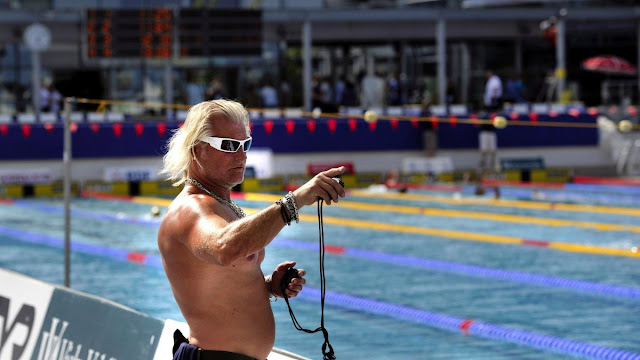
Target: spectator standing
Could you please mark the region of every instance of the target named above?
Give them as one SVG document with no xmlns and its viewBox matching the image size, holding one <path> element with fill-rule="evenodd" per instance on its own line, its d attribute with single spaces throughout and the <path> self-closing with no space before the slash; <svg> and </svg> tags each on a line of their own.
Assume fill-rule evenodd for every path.
<svg viewBox="0 0 640 360">
<path fill-rule="evenodd" d="M 204 101 L 205 91 L 205 86 L 197 81 L 197 76 L 194 74 L 190 74 L 188 81 L 185 87 L 186 97 L 186 103 L 189 105 L 195 105 L 200 103 Z"/>
<path fill-rule="evenodd" d="M 49 112 L 51 108 L 51 93 L 49 89 L 49 84 L 44 84 L 40 87 L 39 92 L 39 108 L 40 112 Z"/>
<path fill-rule="evenodd" d="M 355 85 L 353 81 L 349 80 L 347 80 L 345 84 L 345 90 L 343 94 L 342 99 L 341 105 L 346 106 L 356 106 L 357 104 L 357 97 Z"/>
<path fill-rule="evenodd" d="M 496 130 L 492 123 L 480 124 L 479 133 L 479 147 L 481 159 L 480 160 L 480 174 L 485 170 L 496 169 L 496 155 L 497 145 Z M 491 69 L 486 71 L 487 80 L 484 97 L 484 104 L 489 118 L 492 118 L 499 109 L 502 101 L 502 83 L 499 77 Z"/>
<path fill-rule="evenodd" d="M 377 75 L 371 72 L 362 79 L 361 86 L 360 96 L 361 102 L 361 106 L 368 108 L 382 107 L 384 104 L 385 87 L 386 85 L 384 79 Z"/>
<path fill-rule="evenodd" d="M 227 95 L 225 86 L 221 80 L 219 76 L 215 76 L 212 80 L 206 94 L 208 100 L 218 100 L 226 97 Z"/>
<path fill-rule="evenodd" d="M 50 112 L 57 114 L 59 114 L 61 109 L 62 101 L 62 95 L 56 88 L 53 83 L 50 86 L 49 90 L 50 106 Z"/>
<path fill-rule="evenodd" d="M 395 75 L 396 74 L 391 73 L 387 80 L 387 97 L 388 105 L 395 106 L 400 105 L 400 85 L 398 80 Z"/>
<path fill-rule="evenodd" d="M 336 81 L 334 85 L 334 101 L 337 106 L 343 105 L 344 98 L 344 94 L 346 90 L 346 85 L 344 76 L 340 76 Z"/>
<path fill-rule="evenodd" d="M 506 88 L 506 96 L 507 100 L 516 103 L 521 103 L 525 102 L 524 94 L 525 88 L 524 90 L 524 85 L 518 74 L 514 73 L 511 78 L 507 81 Z"/>
<path fill-rule="evenodd" d="M 484 99 L 484 103 L 485 107 L 488 112 L 494 112 L 498 110 L 501 104 L 502 96 L 502 83 L 499 77 L 491 70 L 487 70 L 486 74 L 487 80 L 485 88 Z"/>
<path fill-rule="evenodd" d="M 292 105 L 292 94 L 291 87 L 287 80 L 285 79 L 281 79 L 279 88 L 279 92 L 280 106 L 283 108 L 291 107 Z"/>
<path fill-rule="evenodd" d="M 423 126 L 424 130 L 423 135 L 423 141 L 424 145 L 425 153 L 427 157 L 433 157 L 436 155 L 438 147 L 438 139 L 437 130 L 434 126 L 431 121 L 423 122 Z M 427 118 L 431 116 L 430 106 L 431 102 L 428 100 L 423 100 L 421 112 L 420 117 Z"/>
<path fill-rule="evenodd" d="M 278 107 L 278 96 L 277 91 L 273 85 L 272 85 L 271 81 L 267 80 L 260 89 L 259 91 L 263 107 L 266 108 L 273 108 Z"/>
</svg>

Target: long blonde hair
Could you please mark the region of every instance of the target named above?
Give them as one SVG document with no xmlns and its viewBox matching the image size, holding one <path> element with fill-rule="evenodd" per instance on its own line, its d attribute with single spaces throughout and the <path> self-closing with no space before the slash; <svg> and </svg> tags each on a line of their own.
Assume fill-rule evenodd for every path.
<svg viewBox="0 0 640 360">
<path fill-rule="evenodd" d="M 215 100 L 202 102 L 190 108 L 184 123 L 180 128 L 176 130 L 170 139 L 168 145 L 168 150 L 163 158 L 164 166 L 160 173 L 168 175 L 168 179 L 174 181 L 173 186 L 180 186 L 186 179 L 188 170 L 194 160 L 200 165 L 199 161 L 192 155 L 192 148 L 199 143 L 199 139 L 208 136 L 216 136 L 212 133 L 211 126 L 214 120 L 224 119 L 243 124 L 246 129 L 247 135 L 249 135 L 249 116 L 243 105 L 235 101 L 223 99 Z"/>
</svg>

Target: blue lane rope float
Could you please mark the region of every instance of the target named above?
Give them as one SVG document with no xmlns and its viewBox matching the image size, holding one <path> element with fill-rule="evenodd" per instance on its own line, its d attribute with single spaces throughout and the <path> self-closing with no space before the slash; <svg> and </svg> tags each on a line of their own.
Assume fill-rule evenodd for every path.
<svg viewBox="0 0 640 360">
<path fill-rule="evenodd" d="M 629 205 L 636 205 L 640 204 L 640 195 L 621 195 L 601 193 L 585 195 L 584 193 L 561 191 L 550 189 L 531 189 L 509 188 L 508 185 L 504 186 L 500 185 L 501 196 L 528 200 L 532 199 L 537 200 L 565 202 L 577 202 L 581 203 L 590 202 L 594 202 L 610 204 L 615 203 Z M 463 194 L 473 194 L 475 191 L 475 186 L 464 186 L 462 190 Z"/>
<path fill-rule="evenodd" d="M 599 283 L 535 274 L 498 269 L 436 260 L 428 259 L 350 248 L 343 248 L 342 254 L 354 257 L 390 263 L 403 266 L 413 266 L 441 271 L 506 280 L 523 283 L 528 283 L 560 288 L 566 288 L 580 291 L 634 299 L 640 299 L 640 288 L 636 288 Z M 278 237 L 272 243 L 272 245 L 310 250 L 317 250 L 317 245 Z"/>
<path fill-rule="evenodd" d="M 475 336 L 492 340 L 504 341 L 553 352 L 597 359 L 616 360 L 640 360 L 640 353 L 636 353 L 547 335 L 453 316 L 386 302 L 326 290 L 325 299 L 326 303 L 343 309 L 388 317 L 471 336 Z M 74 242 L 73 249 L 84 253 L 122 260 L 132 261 L 156 268 L 162 269 L 161 258 L 157 255 L 151 255 L 110 248 L 105 246 Z M 38 234 L 6 227 L 0 225 L 0 234 L 10 235 L 22 241 L 59 247 L 63 245 L 63 240 L 53 236 Z M 320 301 L 321 290 L 306 285 L 304 291 L 299 293 L 298 298 L 309 301 L 316 302 Z"/>
<path fill-rule="evenodd" d="M 115 214 L 111 214 L 89 210 L 77 209 L 72 209 L 70 214 L 100 220 L 117 221 L 143 225 L 156 227 L 160 225 L 161 219 L 146 219 L 137 217 L 123 216 Z M 60 213 L 64 210 L 57 206 L 43 204 L 39 204 L 22 200 L 13 200 L 13 205 L 33 209 L 45 212 L 54 213 Z"/>
<path fill-rule="evenodd" d="M 478 276 L 551 287 L 562 288 L 612 297 L 619 297 L 633 299 L 640 299 L 640 288 L 628 287 L 578 280 L 506 270 L 436 260 L 350 248 L 327 245 L 327 253 L 341 254 L 364 259 L 386 262 L 402 266 L 412 266 L 435 270 L 474 276 Z M 107 214 L 88 210 L 72 210 L 72 214 L 90 218 L 113 221 L 117 221 L 155 227 L 159 225 L 160 219 L 147 219 Z M 317 244 L 294 240 L 280 237 L 276 237 L 272 243 L 274 246 L 295 248 L 313 251 L 319 250 Z M 60 208 L 48 205 L 36 204 L 25 201 L 15 201 L 15 205 L 32 208 L 49 212 L 62 212 Z M 152 262 L 157 261 L 151 258 L 147 259 Z M 162 266 L 161 260 L 159 261 L 160 269 Z"/>
<path fill-rule="evenodd" d="M 627 351 L 596 345 L 581 342 L 492 324 L 414 308 L 335 292 L 327 291 L 325 300 L 327 304 L 350 310 L 385 316 L 416 323 L 453 332 L 460 332 L 464 334 L 489 339 L 510 342 L 549 351 L 583 357 L 613 360 L 640 360 L 640 354 Z M 319 289 L 307 287 L 297 296 L 318 302 Z"/>
<path fill-rule="evenodd" d="M 610 185 L 584 184 L 568 183 L 564 185 L 564 188 L 568 190 L 579 191 L 599 192 L 612 193 L 631 194 L 635 194 L 640 195 L 640 186 Z"/>
</svg>

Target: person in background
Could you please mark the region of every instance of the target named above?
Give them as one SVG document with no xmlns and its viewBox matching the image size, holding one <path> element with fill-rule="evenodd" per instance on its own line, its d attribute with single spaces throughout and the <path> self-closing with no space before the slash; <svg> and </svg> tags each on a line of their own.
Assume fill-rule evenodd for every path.
<svg viewBox="0 0 640 360">
<path fill-rule="evenodd" d="M 265 108 L 274 108 L 278 107 L 278 93 L 270 80 L 266 80 L 261 88 L 260 87 L 259 93 L 261 98 L 262 106 Z"/>
<path fill-rule="evenodd" d="M 437 129 L 431 121 L 423 121 L 422 126 L 424 130 L 423 135 L 423 143 L 425 151 L 425 155 L 428 157 L 435 157 L 438 149 L 438 136 Z M 428 99 L 424 99 L 422 104 L 420 116 L 424 118 L 428 118 L 432 115 L 430 109 L 431 103 Z"/>
<path fill-rule="evenodd" d="M 49 112 L 51 108 L 51 98 L 50 83 L 46 82 L 40 87 L 39 92 L 39 111 L 42 112 Z"/>
<path fill-rule="evenodd" d="M 475 189 L 474 194 L 477 196 L 481 196 L 485 195 L 487 188 L 480 182 L 479 181 Z M 498 186 L 489 186 L 488 188 L 492 189 L 494 193 L 494 199 L 499 199 L 500 197 L 500 190 Z"/>
<path fill-rule="evenodd" d="M 186 97 L 185 102 L 189 105 L 194 105 L 204 101 L 205 91 L 206 91 L 205 87 L 202 83 L 198 82 L 198 76 L 194 73 L 190 73 L 188 79 L 188 81 L 185 87 L 185 93 Z"/>
<path fill-rule="evenodd" d="M 511 77 L 507 82 L 506 87 L 506 97 L 507 101 L 510 101 L 514 103 L 522 103 L 526 101 L 524 97 L 524 90 L 525 92 L 524 84 L 520 78 L 519 74 L 513 73 Z"/>
<path fill-rule="evenodd" d="M 221 79 L 219 75 L 215 75 L 206 91 L 206 98 L 210 100 L 216 100 L 224 98 L 228 95 L 224 84 Z"/>
<path fill-rule="evenodd" d="M 489 69 L 486 72 L 487 81 L 485 87 L 484 100 L 484 104 L 486 109 L 489 113 L 496 112 L 500 108 L 502 99 L 502 83 L 499 77 L 495 74 L 493 70 Z"/>
<path fill-rule="evenodd" d="M 287 80 L 283 78 L 281 78 L 279 88 L 279 92 L 278 96 L 280 100 L 280 107 L 285 108 L 291 107 L 293 102 L 293 96 L 291 86 Z"/>
<path fill-rule="evenodd" d="M 63 97 L 61 93 L 56 88 L 54 83 L 51 83 L 49 87 L 49 98 L 50 104 L 49 108 L 50 112 L 55 114 L 59 114 L 62 108 L 62 103 Z"/>
<path fill-rule="evenodd" d="M 270 300 L 285 296 L 296 297 L 305 283 L 303 268 L 297 270 L 298 277 L 285 284 L 281 284 L 283 277 L 297 262 L 288 260 L 281 263 L 265 276 L 261 268 L 267 246 L 284 227 L 298 222 L 300 209 L 323 199 L 328 206 L 345 196 L 345 191 L 333 178 L 346 172 L 344 167 L 330 169 L 320 173 L 299 188 L 260 211 L 247 215 L 231 198 L 231 189 L 243 181 L 248 152 L 252 141 L 249 130 L 249 114 L 240 103 L 228 100 L 216 100 L 199 103 L 190 109 L 183 125 L 171 137 L 162 172 L 174 181 L 174 186 L 185 186 L 168 207 L 158 231 L 158 244 L 164 267 L 176 301 L 190 329 L 188 340 L 178 329 L 174 334 L 174 360 L 192 359 L 265 360 L 271 351 L 275 340 L 275 323 Z"/>
<path fill-rule="evenodd" d="M 481 155 L 479 172 L 482 174 L 485 170 L 493 170 L 496 166 L 496 154 L 497 146 L 496 129 L 491 122 L 480 124 L 478 137 L 480 154 Z M 499 77 L 491 69 L 486 71 L 487 82 L 485 87 L 484 102 L 488 117 L 492 118 L 502 105 L 502 83 Z"/>
</svg>

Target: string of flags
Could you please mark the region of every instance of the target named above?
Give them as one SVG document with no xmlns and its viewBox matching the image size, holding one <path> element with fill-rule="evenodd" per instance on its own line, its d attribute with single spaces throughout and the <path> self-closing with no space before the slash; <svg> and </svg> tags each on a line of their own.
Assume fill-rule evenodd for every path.
<svg viewBox="0 0 640 360">
<path fill-rule="evenodd" d="M 351 117 L 341 120 L 334 118 L 314 118 L 316 117 L 278 120 L 265 118 L 260 121 L 252 121 L 250 125 L 252 132 L 255 125 L 262 126 L 266 134 L 272 134 L 276 122 L 283 122 L 286 134 L 293 134 L 297 129 L 304 128 L 310 133 L 315 133 L 319 125 L 326 126 L 330 133 L 336 133 L 339 121 L 346 122 L 348 130 L 352 132 L 356 131 L 359 123 L 363 122 L 367 124 L 369 131 L 376 131 L 378 124 L 378 114 L 365 114 L 362 118 Z M 453 114 L 444 117 L 433 115 L 421 119 L 415 115 L 407 119 L 412 127 L 418 129 L 421 120 L 429 124 L 436 130 L 441 123 L 447 123 L 454 128 L 459 124 L 461 118 Z M 167 134 L 167 122 L 135 122 L 132 127 L 136 136 L 141 136 L 154 126 L 158 136 L 163 137 Z M 111 131 L 116 138 L 121 138 L 125 124 L 121 122 L 105 123 L 92 122 L 88 126 L 92 133 L 97 134 L 103 131 Z M 53 133 L 57 127 L 62 128 L 62 124 L 47 122 L 40 124 L 20 124 L 19 128 L 22 134 L 26 138 L 30 137 L 33 127 L 42 127 L 49 133 Z M 527 114 L 512 111 L 504 116 L 515 122 L 528 119 L 531 123 L 539 123 L 539 114 L 533 111 Z M 397 130 L 401 122 L 400 118 L 391 116 L 382 120 L 388 122 L 393 131 Z M 472 114 L 464 118 L 465 122 L 477 127 L 481 122 L 477 114 Z M 0 136 L 8 136 L 11 128 L 10 124 L 3 123 L 0 126 Z M 568 109 L 567 115 L 578 118 L 581 114 L 580 109 Z M 71 133 L 76 133 L 79 126 L 77 122 L 71 122 Z M 556 111 L 550 110 L 547 115 L 553 119 L 561 115 Z M 597 116 L 598 110 L 590 107 L 586 112 L 592 116 Z M 495 119 L 503 116 L 494 113 L 488 116 L 496 125 Z M 505 126 L 496 126 L 500 128 L 506 127 L 506 121 L 499 121 Z M 633 115 L 638 115 L 637 110 L 633 106 Z M 179 122 L 179 128 L 183 122 Z"/>
</svg>

